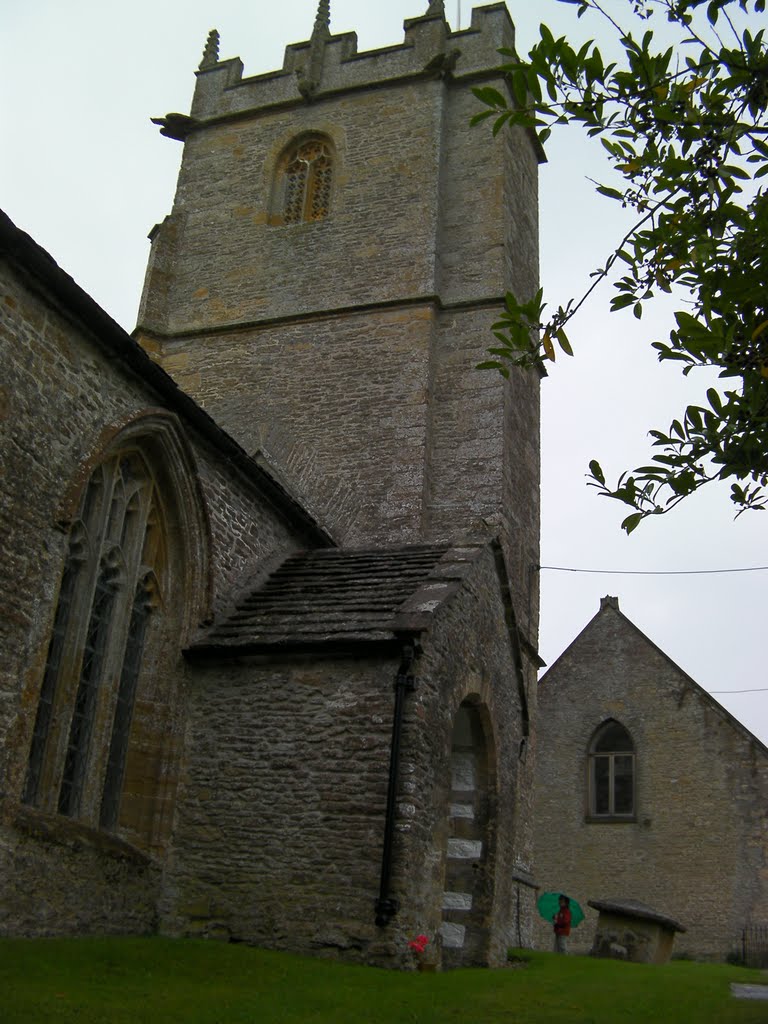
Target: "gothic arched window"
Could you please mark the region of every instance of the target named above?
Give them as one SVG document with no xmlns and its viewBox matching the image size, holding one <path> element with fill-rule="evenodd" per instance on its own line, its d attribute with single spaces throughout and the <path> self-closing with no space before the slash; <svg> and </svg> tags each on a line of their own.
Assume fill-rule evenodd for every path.
<svg viewBox="0 0 768 1024">
<path fill-rule="evenodd" d="M 281 165 L 282 187 L 282 201 L 281 218 L 283 223 L 288 224 L 322 220 L 329 214 L 334 161 L 330 142 L 318 137 L 311 137 L 291 146 L 287 151 Z"/>
<path fill-rule="evenodd" d="M 602 724 L 595 732 L 589 748 L 589 815 L 596 818 L 633 818 L 635 813 L 635 750 L 630 734 L 619 722 L 611 719 Z"/>
<path fill-rule="evenodd" d="M 22 799 L 28 804 L 110 830 L 117 824 L 138 677 L 151 618 L 160 605 L 165 556 L 165 530 L 155 482 L 142 453 L 124 449 L 96 468 L 86 487 L 69 535 L 69 544 L 39 698 Z"/>
</svg>

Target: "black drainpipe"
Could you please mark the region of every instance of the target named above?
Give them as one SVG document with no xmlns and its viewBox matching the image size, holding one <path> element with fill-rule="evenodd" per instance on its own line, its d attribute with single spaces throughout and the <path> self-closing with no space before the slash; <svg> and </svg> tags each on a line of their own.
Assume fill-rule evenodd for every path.
<svg viewBox="0 0 768 1024">
<path fill-rule="evenodd" d="M 415 680 L 412 669 L 416 653 L 414 645 L 409 644 L 403 647 L 401 664 L 399 668 L 394 686 L 395 692 L 395 703 L 392 730 L 385 826 L 381 868 L 379 896 L 375 904 L 375 924 L 380 927 L 386 927 L 399 908 L 398 902 L 390 893 L 390 887 L 392 868 L 392 847 L 393 843 L 400 753 L 400 740 L 404 713 L 405 693 L 415 691 Z"/>
</svg>

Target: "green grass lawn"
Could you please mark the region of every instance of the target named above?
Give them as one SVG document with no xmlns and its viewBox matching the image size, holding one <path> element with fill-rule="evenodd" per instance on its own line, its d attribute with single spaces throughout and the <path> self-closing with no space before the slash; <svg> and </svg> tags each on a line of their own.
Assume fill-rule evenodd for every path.
<svg viewBox="0 0 768 1024">
<path fill-rule="evenodd" d="M 36 1024 L 40 1022 L 91 1024 L 377 1024 L 412 1021 L 418 1024 L 566 1024 L 623 1024 L 627 1022 L 713 1024 L 755 1024 L 768 1022 L 768 1003 L 737 1000 L 730 995 L 729 982 L 768 982 L 766 975 L 743 968 L 681 961 L 659 968 L 533 952 L 524 967 L 495 970 L 465 970 L 436 974 L 397 973 L 212 942 L 150 938 L 89 938 L 62 940 L 0 940 L 0 1021 L 4 1024 Z"/>
</svg>

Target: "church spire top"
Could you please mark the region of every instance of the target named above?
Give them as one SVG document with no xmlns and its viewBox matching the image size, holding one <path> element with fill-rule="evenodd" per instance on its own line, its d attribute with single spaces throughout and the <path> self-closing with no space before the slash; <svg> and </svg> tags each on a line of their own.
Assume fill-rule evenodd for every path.
<svg viewBox="0 0 768 1024">
<path fill-rule="evenodd" d="M 429 6 L 426 15 L 431 16 L 435 15 L 445 17 L 445 5 L 444 0 L 430 0 Z"/>
</svg>

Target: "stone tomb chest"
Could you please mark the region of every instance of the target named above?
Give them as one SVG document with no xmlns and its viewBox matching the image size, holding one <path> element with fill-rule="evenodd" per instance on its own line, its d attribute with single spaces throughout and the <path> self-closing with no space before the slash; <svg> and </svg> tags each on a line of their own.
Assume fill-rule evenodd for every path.
<svg viewBox="0 0 768 1024">
<path fill-rule="evenodd" d="M 621 959 L 643 963 L 666 963 L 670 958 L 676 932 L 686 932 L 685 928 L 672 918 L 638 901 L 632 900 L 613 899 L 589 901 L 589 906 L 597 910 L 599 915 L 595 937 L 590 955 L 598 957 Z"/>
</svg>

